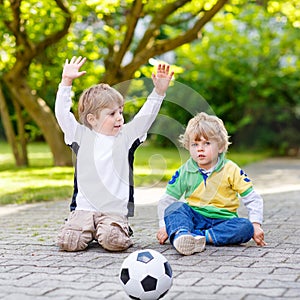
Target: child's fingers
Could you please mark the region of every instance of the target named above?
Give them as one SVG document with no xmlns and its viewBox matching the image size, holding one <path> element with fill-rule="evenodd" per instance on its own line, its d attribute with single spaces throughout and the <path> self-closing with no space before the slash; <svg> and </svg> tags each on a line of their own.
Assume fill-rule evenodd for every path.
<svg viewBox="0 0 300 300">
<path fill-rule="evenodd" d="M 260 235 L 257 235 L 254 237 L 253 238 L 257 245 L 261 246 L 265 246 L 266 244 L 266 242 L 264 240 L 264 235 L 262 234 L 258 234 Z"/>
<path fill-rule="evenodd" d="M 260 241 L 259 239 L 258 245 L 261 246 L 265 246 L 266 244 L 266 243 L 262 238 Z"/>
<path fill-rule="evenodd" d="M 79 56 L 75 61 L 76 64 L 80 64 L 82 60 L 83 60 L 85 59 L 81 57 L 83 56 Z"/>
<path fill-rule="evenodd" d="M 68 63 L 72 64 L 76 64 L 81 65 L 86 61 L 86 57 L 78 56 L 80 57 L 73 56 L 70 61 L 70 63 L 67 58 L 66 63 L 68 62 Z"/>
<path fill-rule="evenodd" d="M 169 75 L 169 77 L 171 80 L 174 74 L 173 70 Z"/>
<path fill-rule="evenodd" d="M 86 71 L 83 71 L 78 73 L 78 77 L 80 77 L 86 74 Z"/>
<path fill-rule="evenodd" d="M 157 68 L 157 72 L 160 73 L 169 73 L 170 66 L 165 64 L 159 64 Z"/>
<path fill-rule="evenodd" d="M 80 68 L 85 62 L 86 61 L 86 57 L 85 57 L 83 58 L 82 58 L 81 62 L 80 60 L 78 64 Z"/>
<path fill-rule="evenodd" d="M 73 56 L 70 61 L 70 64 L 72 64 L 76 61 L 76 57 L 74 56 Z"/>
<path fill-rule="evenodd" d="M 78 56 L 75 62 L 77 64 L 79 64 L 81 60 L 82 57 L 80 56 Z"/>
<path fill-rule="evenodd" d="M 162 236 L 158 239 L 160 244 L 164 244 L 167 239 L 167 236 L 163 235 L 165 236 Z"/>
</svg>

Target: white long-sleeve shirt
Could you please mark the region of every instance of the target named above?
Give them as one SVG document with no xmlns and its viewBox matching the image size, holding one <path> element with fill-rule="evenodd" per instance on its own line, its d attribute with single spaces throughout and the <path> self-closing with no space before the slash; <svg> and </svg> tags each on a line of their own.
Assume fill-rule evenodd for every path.
<svg viewBox="0 0 300 300">
<path fill-rule="evenodd" d="M 67 145 L 75 145 L 78 150 L 76 157 L 76 162 L 78 193 L 76 197 L 77 210 L 99 211 L 105 213 L 109 213 L 121 215 L 127 215 L 128 211 L 127 207 L 129 196 L 129 175 L 128 152 L 134 141 L 139 138 L 144 139 L 147 132 L 154 121 L 158 113 L 164 97 L 157 94 L 154 90 L 148 97 L 146 102 L 136 115 L 133 120 L 124 125 L 120 133 L 116 136 L 107 136 L 96 132 L 79 123 L 70 111 L 72 103 L 71 96 L 71 87 L 67 86 L 59 85 L 55 106 L 55 114 L 59 124 L 64 134 L 64 140 Z"/>
</svg>

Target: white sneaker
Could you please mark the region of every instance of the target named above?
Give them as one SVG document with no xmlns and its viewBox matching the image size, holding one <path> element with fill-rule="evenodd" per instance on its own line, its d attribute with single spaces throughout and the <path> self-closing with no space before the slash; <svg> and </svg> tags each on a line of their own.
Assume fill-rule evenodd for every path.
<svg viewBox="0 0 300 300">
<path fill-rule="evenodd" d="M 178 252 L 184 255 L 190 255 L 195 253 L 204 251 L 206 243 L 206 238 L 203 236 L 198 235 L 194 235 L 190 233 L 178 233 L 175 237 L 173 243 L 173 245 Z"/>
</svg>

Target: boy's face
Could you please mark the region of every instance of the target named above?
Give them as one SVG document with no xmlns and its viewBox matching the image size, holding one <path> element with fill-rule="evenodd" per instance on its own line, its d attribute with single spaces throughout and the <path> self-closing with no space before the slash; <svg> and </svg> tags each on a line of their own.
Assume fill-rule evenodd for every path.
<svg viewBox="0 0 300 300">
<path fill-rule="evenodd" d="M 95 131 L 104 135 L 112 136 L 116 136 L 120 131 L 124 123 L 123 112 L 123 106 L 118 106 L 116 105 L 109 108 L 106 108 L 102 109 L 98 117 L 97 117 L 93 114 L 89 114 L 88 116 L 88 120 L 92 127 Z"/>
<path fill-rule="evenodd" d="M 207 170 L 214 166 L 217 163 L 218 159 L 218 155 L 223 152 L 223 149 L 220 149 L 216 140 L 208 140 L 203 137 L 200 138 L 200 140 L 196 140 L 192 137 L 190 137 L 189 151 L 191 156 L 196 163 L 197 163 L 199 167 Z"/>
</svg>

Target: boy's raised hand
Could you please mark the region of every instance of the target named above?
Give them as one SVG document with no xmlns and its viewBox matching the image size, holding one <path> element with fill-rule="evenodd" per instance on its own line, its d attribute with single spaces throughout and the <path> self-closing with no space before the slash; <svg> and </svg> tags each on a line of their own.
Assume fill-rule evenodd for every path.
<svg viewBox="0 0 300 300">
<path fill-rule="evenodd" d="M 68 59 L 67 58 L 63 69 L 62 76 L 62 84 L 66 86 L 68 86 L 72 85 L 72 81 L 77 78 L 82 76 L 86 74 L 86 71 L 79 71 L 81 67 L 82 67 L 86 60 L 86 58 L 84 57 L 82 58 L 81 56 L 77 58 L 76 56 L 72 57 L 70 61 L 70 63 Z"/>
<path fill-rule="evenodd" d="M 163 96 L 165 93 L 168 87 L 174 73 L 175 72 L 170 72 L 170 66 L 168 65 L 163 64 L 159 64 L 157 68 L 157 73 L 152 73 L 152 78 L 156 93 Z"/>
</svg>

